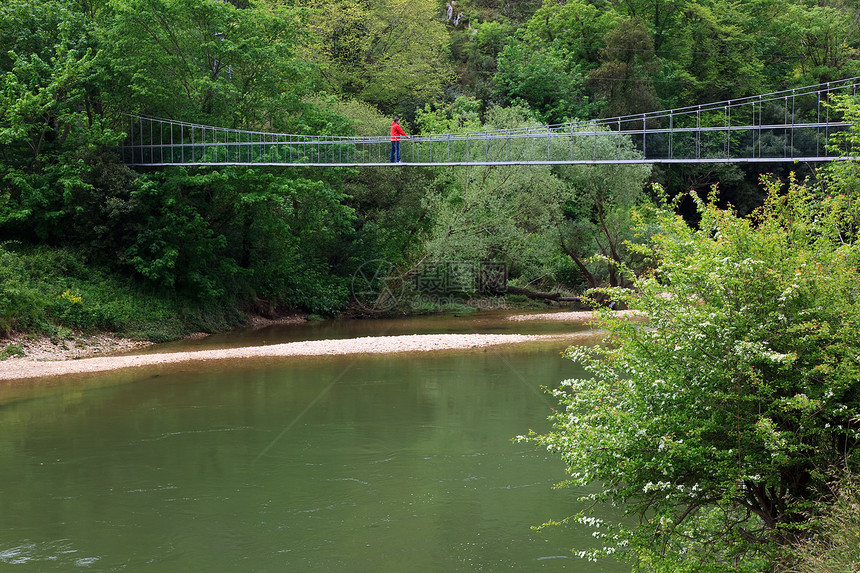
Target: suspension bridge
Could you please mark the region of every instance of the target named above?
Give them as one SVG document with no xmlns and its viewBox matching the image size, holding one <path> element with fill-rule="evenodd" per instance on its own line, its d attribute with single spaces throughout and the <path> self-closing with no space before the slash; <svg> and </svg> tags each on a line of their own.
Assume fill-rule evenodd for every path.
<svg viewBox="0 0 860 573">
<path fill-rule="evenodd" d="M 846 151 L 831 143 L 834 136 L 851 128 L 832 104 L 837 96 L 855 98 L 860 78 L 851 79 L 696 106 L 589 121 L 490 131 L 416 135 L 401 141 L 402 164 L 389 163 L 390 137 L 314 136 L 231 129 L 137 115 L 124 115 L 126 138 L 120 150 L 122 162 L 134 167 L 255 165 L 268 166 L 344 167 L 406 165 L 431 166 L 662 163 L 824 162 L 844 158 Z"/>
</svg>

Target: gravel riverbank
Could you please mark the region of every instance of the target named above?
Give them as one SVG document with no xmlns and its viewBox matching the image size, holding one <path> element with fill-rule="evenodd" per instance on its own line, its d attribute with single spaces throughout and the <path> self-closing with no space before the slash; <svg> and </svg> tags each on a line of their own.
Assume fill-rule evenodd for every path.
<svg viewBox="0 0 860 573">
<path fill-rule="evenodd" d="M 198 351 L 140 354 L 128 353 L 146 347 L 149 343 L 105 335 L 85 336 L 79 334 L 68 339 L 58 340 L 20 336 L 0 341 L 0 347 L 8 358 L 0 362 L 0 381 L 99 372 L 118 369 L 186 362 L 300 356 L 394 353 L 477 348 L 544 340 L 566 340 L 572 343 L 578 338 L 591 337 L 594 333 L 576 333 L 561 335 L 483 334 L 448 334 L 381 336 L 334 340 L 318 340 L 259 346 Z M 579 311 L 515 315 L 508 318 L 513 321 L 565 321 L 575 324 L 587 323 L 593 317 L 592 313 Z"/>
<path fill-rule="evenodd" d="M 399 352 L 422 352 L 451 349 L 470 349 L 543 340 L 570 340 L 585 333 L 570 335 L 471 334 L 440 334 L 368 337 L 336 340 L 318 340 L 250 347 L 184 352 L 91 357 L 74 360 L 37 361 L 24 358 L 10 358 L 0 363 L 0 380 L 10 380 L 74 374 L 101 372 L 111 370 L 184 362 L 303 356 L 388 353 Z"/>
<path fill-rule="evenodd" d="M 512 315 L 509 320 L 518 322 L 539 320 L 542 321 L 567 322 L 578 324 L 584 324 L 594 319 L 595 313 L 588 311 L 571 311 L 567 312 L 537 313 L 528 314 Z M 628 318 L 635 318 L 644 316 L 640 312 L 628 310 L 613 311 L 616 316 Z"/>
</svg>

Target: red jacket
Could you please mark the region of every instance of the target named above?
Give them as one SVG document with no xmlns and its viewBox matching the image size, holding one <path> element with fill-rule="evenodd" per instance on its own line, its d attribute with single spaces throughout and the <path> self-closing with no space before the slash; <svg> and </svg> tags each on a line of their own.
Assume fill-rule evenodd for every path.
<svg viewBox="0 0 860 573">
<path fill-rule="evenodd" d="M 409 137 L 402 129 L 397 122 L 392 122 L 391 127 L 391 141 L 396 141 L 400 139 L 400 136 Z"/>
</svg>

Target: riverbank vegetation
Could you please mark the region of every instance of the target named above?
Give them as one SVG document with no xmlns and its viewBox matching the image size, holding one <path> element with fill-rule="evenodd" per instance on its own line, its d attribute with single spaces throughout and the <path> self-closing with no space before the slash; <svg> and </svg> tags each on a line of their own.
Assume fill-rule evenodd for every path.
<svg viewBox="0 0 860 573">
<path fill-rule="evenodd" d="M 652 262 L 652 271 L 637 276 L 634 289 L 608 289 L 606 294 L 649 316 L 647 330 L 606 313 L 601 323 L 611 332 L 604 346 L 570 348 L 568 356 L 584 364 L 594 377 L 567 381 L 554 393 L 563 407 L 553 417 L 554 431 L 528 438 L 563 456 L 571 476 L 569 486 L 600 482 L 605 487 L 590 499 L 622 506 L 633 519 L 624 525 L 597 523 L 585 512 L 571 518 L 594 527 L 604 546 L 586 555 L 618 555 L 643 571 L 772 571 L 778 562 L 787 570 L 854 571 L 859 563 L 857 521 L 847 518 L 858 490 L 849 477 L 858 473 L 860 349 L 860 293 L 856 187 L 841 187 L 838 176 L 825 188 L 789 180 L 785 185 L 765 180 L 766 202 L 747 219 L 693 195 L 701 219 L 694 230 L 669 205 L 639 212 L 639 227 L 648 229 L 650 240 L 638 250 Z M 829 543 L 845 552 L 818 555 Z M 824 522 L 816 520 L 822 507 L 833 506 Z"/>
<path fill-rule="evenodd" d="M 683 2 L 383 0 L 372 5 L 351 0 L 5 0 L 0 12 L 0 336 L 19 330 L 58 336 L 71 330 L 108 331 L 155 341 L 240 326 L 252 315 L 422 312 L 503 298 L 506 291 L 540 300 L 620 301 L 649 312 L 660 336 L 610 323 L 618 345 L 608 356 L 632 375 L 621 383 L 604 370 L 568 399 L 572 416 L 593 405 L 590 423 L 607 431 L 587 436 L 558 417 L 557 433 L 546 437 L 569 458 L 588 465 L 574 479 L 606 479 L 607 497 L 639 508 L 643 526 L 618 534 L 639 567 L 649 570 L 692 570 L 692 555 L 721 568 L 767 570 L 793 541 L 808 538 L 805 518 L 833 498 L 831 469 L 856 468 L 856 244 L 856 165 L 846 160 L 821 173 L 808 166 L 758 165 L 330 168 L 186 167 L 132 171 L 117 161 L 125 114 L 151 115 L 207 125 L 300 134 L 385 135 L 395 114 L 411 134 L 529 126 L 649 111 L 763 93 L 860 75 L 857 2 L 687 0 Z M 588 451 L 589 439 L 619 440 Z M 595 138 L 594 144 L 619 146 L 618 139 Z"/>
<path fill-rule="evenodd" d="M 506 280 L 520 292 L 578 296 L 587 288 L 632 284 L 633 275 L 617 273 L 621 265 L 635 273 L 644 268 L 631 245 L 630 215 L 635 206 L 653 201 L 649 183 L 660 182 L 671 195 L 720 182 L 722 199 L 746 214 L 763 201 L 751 166 L 647 167 L 638 166 L 351 169 L 180 168 L 135 173 L 119 164 L 114 150 L 123 137 L 123 113 L 147 114 L 204 124 L 304 134 L 385 134 L 392 115 L 400 115 L 412 133 L 542 125 L 546 122 L 639 112 L 802 85 L 854 75 L 859 44 L 852 3 L 818 6 L 762 0 L 742 4 L 697 0 L 651 10 L 647 2 L 498 3 L 473 0 L 450 2 L 385 1 L 370 8 L 347 0 L 235 1 L 117 0 L 101 4 L 81 0 L 9 1 L 0 6 L 0 234 L 8 275 L 0 302 L 0 329 L 109 328 L 157 339 L 197 329 L 214 330 L 241 324 L 248 313 L 306 312 L 329 315 L 356 308 L 354 278 L 368 260 L 389 263 L 389 280 L 411 292 L 386 311 L 438 307 L 491 294 L 479 275 L 448 275 L 458 287 L 433 293 L 416 286 L 417 278 L 454 263 L 502 265 Z M 106 311 L 96 295 L 80 298 L 86 321 L 56 310 L 63 291 L 112 290 L 128 309 L 145 300 L 172 316 L 170 328 L 147 306 L 124 314 L 137 318 L 126 325 L 122 312 Z M 56 257 L 75 261 L 78 272 L 49 282 L 30 269 Z M 776 165 L 762 167 L 784 178 L 788 172 Z M 696 212 L 686 200 L 680 207 L 694 220 Z"/>
</svg>

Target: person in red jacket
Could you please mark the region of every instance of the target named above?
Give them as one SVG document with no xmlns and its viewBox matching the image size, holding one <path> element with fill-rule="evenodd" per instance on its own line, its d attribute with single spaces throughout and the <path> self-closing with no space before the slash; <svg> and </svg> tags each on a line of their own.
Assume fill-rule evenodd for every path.
<svg viewBox="0 0 860 573">
<path fill-rule="evenodd" d="M 401 163 L 400 146 L 400 138 L 403 137 L 410 138 L 403 130 L 399 124 L 399 117 L 394 117 L 391 126 L 391 146 L 390 161 L 393 163 Z"/>
</svg>

